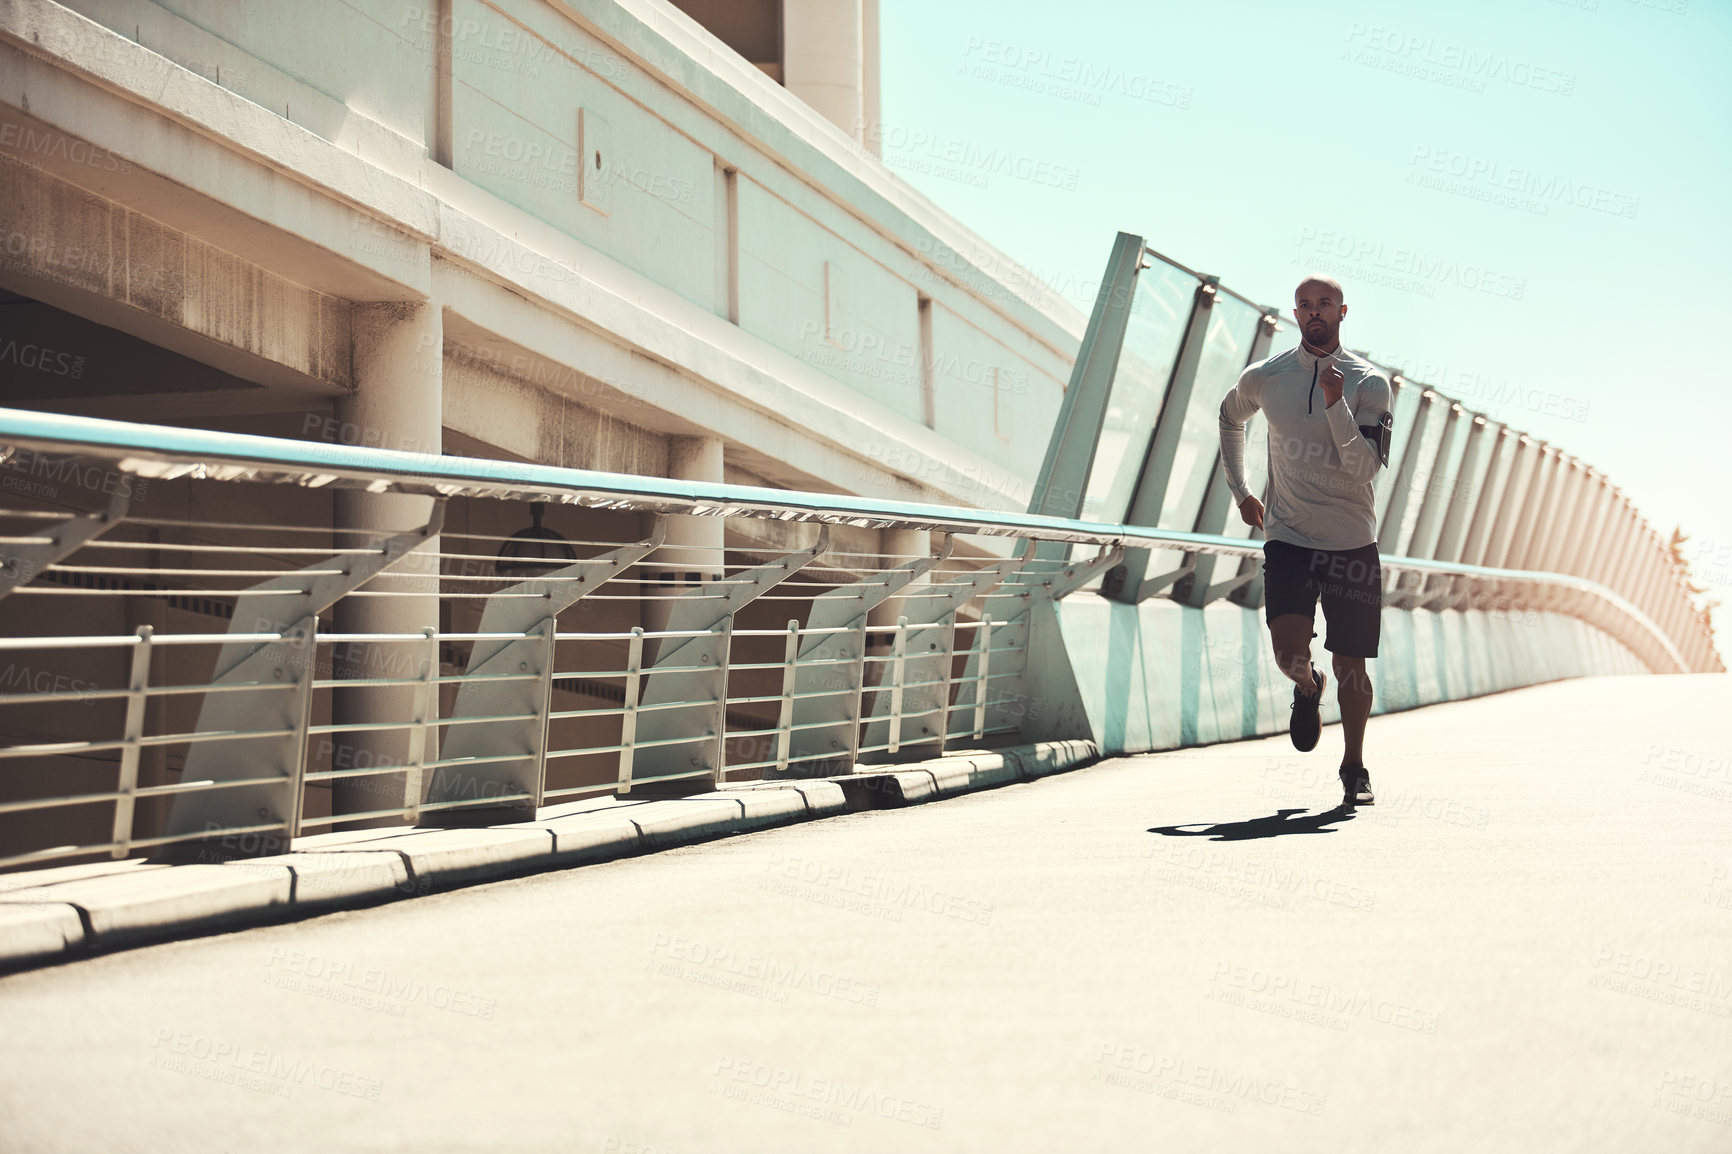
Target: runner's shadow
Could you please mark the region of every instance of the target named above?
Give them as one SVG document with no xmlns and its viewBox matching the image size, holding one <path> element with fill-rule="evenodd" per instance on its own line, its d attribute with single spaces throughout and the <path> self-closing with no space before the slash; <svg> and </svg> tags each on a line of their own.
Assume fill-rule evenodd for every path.
<svg viewBox="0 0 1732 1154">
<path fill-rule="evenodd" d="M 1309 814 L 1306 809 L 1283 809 L 1270 816 L 1238 822 L 1223 823 L 1197 828 L 1201 822 L 1150 828 L 1149 832 L 1171 837 L 1186 836 L 1208 837 L 1217 841 L 1245 840 L 1295 834 L 1324 834 L 1334 832 L 1333 823 L 1349 821 L 1355 817 L 1355 807 L 1339 805 L 1333 809 L 1301 817 L 1291 816 Z"/>
</svg>

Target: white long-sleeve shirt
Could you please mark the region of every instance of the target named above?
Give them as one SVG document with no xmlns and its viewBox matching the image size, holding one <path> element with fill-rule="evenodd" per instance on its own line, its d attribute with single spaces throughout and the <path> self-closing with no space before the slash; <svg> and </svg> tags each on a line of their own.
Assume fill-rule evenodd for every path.
<svg viewBox="0 0 1732 1154">
<path fill-rule="evenodd" d="M 1374 485 L 1385 464 L 1377 446 L 1391 410 L 1391 383 L 1377 367 L 1344 349 L 1320 358 L 1300 346 L 1247 367 L 1221 404 L 1219 423 L 1223 470 L 1237 505 L 1249 495 L 1244 466 L 1244 428 L 1251 415 L 1261 410 L 1269 424 L 1269 491 L 1264 524 L 1264 537 L 1310 548 L 1340 550 L 1360 548 L 1377 540 Z M 1325 406 L 1320 380 L 1323 363 L 1332 360 L 1344 375 L 1343 393 L 1336 405 Z"/>
</svg>

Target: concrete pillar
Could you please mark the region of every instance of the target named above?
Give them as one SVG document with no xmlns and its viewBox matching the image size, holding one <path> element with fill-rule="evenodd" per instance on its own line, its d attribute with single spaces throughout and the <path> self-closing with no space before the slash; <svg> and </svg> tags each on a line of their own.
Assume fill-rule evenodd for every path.
<svg viewBox="0 0 1732 1154">
<path fill-rule="evenodd" d="M 875 29 L 869 45 L 865 27 L 866 0 L 783 0 L 783 85 L 860 144 L 866 142 L 867 100 L 866 67 L 869 49 L 875 48 Z M 871 89 L 876 96 L 876 77 Z"/>
<path fill-rule="evenodd" d="M 887 570 L 900 566 L 917 557 L 931 555 L 931 532 L 926 530 L 881 529 L 879 551 L 886 555 L 879 558 L 881 568 Z M 868 610 L 868 656 L 888 655 L 892 651 L 893 630 L 898 618 L 903 613 L 904 597 L 891 597 Z M 868 684 L 876 684 L 884 664 L 872 663 L 865 669 Z M 946 578 L 944 574 L 935 572 L 929 574 L 923 581 L 940 582 Z"/>
<path fill-rule="evenodd" d="M 880 0 L 862 0 L 862 26 L 863 48 L 862 77 L 862 112 L 865 134 L 864 146 L 873 156 L 881 156 L 881 47 L 879 13 Z"/>
<path fill-rule="evenodd" d="M 641 620 L 646 633 L 664 630 L 668 624 L 672 601 L 664 599 L 681 591 L 719 580 L 724 574 L 724 519 L 677 514 L 668 518 L 664 545 L 641 566 L 640 592 L 643 597 Z M 673 436 L 668 439 L 668 476 L 672 479 L 717 483 L 723 482 L 723 441 L 718 438 Z M 646 640 L 644 661 L 647 666 L 663 648 L 661 642 Z"/>
<path fill-rule="evenodd" d="M 389 302 L 354 307 L 352 361 L 356 391 L 336 402 L 339 440 L 347 443 L 434 454 L 441 452 L 442 320 L 438 304 Z M 410 597 L 348 596 L 335 605 L 332 624 L 338 633 L 416 633 L 439 624 L 437 536 L 390 572 L 367 584 L 366 591 L 421 593 Z M 338 548 L 353 548 L 372 539 L 363 533 L 399 532 L 426 524 L 433 510 L 433 497 L 336 490 L 334 496 Z M 427 643 L 421 641 L 334 645 L 335 678 L 415 678 L 428 652 Z M 332 783 L 333 814 L 360 814 L 421 803 L 421 774 L 407 770 Z M 418 688 L 407 686 L 340 689 L 333 692 L 332 713 L 334 723 L 404 721 L 416 716 Z M 331 769 L 338 770 L 409 764 L 410 730 L 396 729 L 331 735 Z M 383 817 L 347 823 L 334 828 L 362 828 L 402 823 L 406 819 Z M 423 754 L 428 761 L 437 758 L 437 731 L 429 732 Z"/>
</svg>

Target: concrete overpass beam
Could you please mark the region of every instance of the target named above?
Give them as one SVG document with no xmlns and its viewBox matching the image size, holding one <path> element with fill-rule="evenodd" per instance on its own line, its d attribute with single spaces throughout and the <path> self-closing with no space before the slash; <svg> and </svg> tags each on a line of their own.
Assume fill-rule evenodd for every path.
<svg viewBox="0 0 1732 1154">
<path fill-rule="evenodd" d="M 114 203 L 28 164 L 0 164 L 0 202 L 8 205 L 7 223 L 0 233 L 0 285 L 38 301 L 208 364 L 240 379 L 305 396 L 334 394 L 352 387 L 350 303 L 290 281 L 245 257 L 216 247 L 160 221 Z"/>
</svg>

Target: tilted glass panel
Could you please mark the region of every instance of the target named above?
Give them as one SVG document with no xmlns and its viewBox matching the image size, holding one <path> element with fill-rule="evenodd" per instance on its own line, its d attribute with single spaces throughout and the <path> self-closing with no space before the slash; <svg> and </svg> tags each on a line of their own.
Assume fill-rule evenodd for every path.
<svg viewBox="0 0 1732 1154">
<path fill-rule="evenodd" d="M 1513 436 L 1505 436 L 1506 424 L 1490 421 L 1483 435 L 1485 447 L 1473 509 L 1463 539 L 1463 550 L 1459 559 L 1469 563 L 1479 563 L 1484 555 L 1487 532 L 1505 496 L 1515 447 Z M 1491 458 L 1500 443 L 1502 447 L 1494 471 Z M 1478 548 L 1468 549 L 1477 535 Z M 1475 524 L 1482 516 L 1485 524 Z"/>
<path fill-rule="evenodd" d="M 1222 293 L 1211 309 L 1205 340 L 1157 526 L 1188 531 L 1194 527 L 1210 475 L 1216 465 L 1219 448 L 1219 412 L 1221 403 L 1244 369 L 1261 314 L 1259 310 Z"/>
<path fill-rule="evenodd" d="M 1497 530 L 1488 536 L 1485 564 L 1503 566 L 1509 559 L 1510 546 L 1523 504 L 1528 498 L 1541 455 L 1540 444 L 1531 441 L 1525 445 L 1519 444 L 1525 435 L 1515 434 L 1505 450 L 1511 459 L 1511 466 L 1504 478 L 1491 525 Z"/>
<path fill-rule="evenodd" d="M 1464 410 L 1456 414 L 1450 429 L 1449 441 L 1441 446 L 1436 461 L 1421 487 L 1416 478 L 1417 498 L 1423 494 L 1425 502 L 1436 507 L 1423 540 L 1416 537 L 1408 542 L 1407 548 L 1411 555 L 1432 558 L 1452 505 L 1462 499 L 1456 490 L 1456 477 L 1460 469 L 1472 420 Z M 1440 417 L 1447 419 L 1449 411 L 1446 407 Z"/>
<path fill-rule="evenodd" d="M 1453 535 L 1454 542 L 1449 559 L 1455 559 L 1464 543 L 1477 507 L 1484 478 L 1489 467 L 1497 426 L 1488 424 L 1475 435 L 1477 417 L 1472 412 L 1464 412 L 1458 421 L 1459 429 L 1452 467 L 1445 492 L 1448 502 L 1438 523 L 1436 535 L 1430 547 L 1429 556 L 1437 557 L 1447 543 L 1443 535 L 1451 520 L 1455 520 L 1458 526 Z M 1467 450 L 1470 440 L 1477 442 L 1477 460 L 1467 469 Z"/>
<path fill-rule="evenodd" d="M 1377 525 L 1381 528 L 1395 487 L 1395 474 L 1402 460 L 1419 406 L 1419 399 L 1425 387 L 1413 381 L 1407 381 L 1396 391 L 1392 411 L 1392 431 L 1388 469 L 1383 472 L 1376 485 L 1375 504 Z"/>
<path fill-rule="evenodd" d="M 1188 319 L 1198 281 L 1192 276 L 1151 255 L 1151 266 L 1139 272 L 1126 334 L 1085 495 L 1082 518 L 1117 523 L 1124 519 L 1157 420 Z"/>
<path fill-rule="evenodd" d="M 1389 538 L 1396 543 L 1393 553 L 1406 556 L 1409 542 L 1416 527 L 1421 509 L 1428 494 L 1427 486 L 1433 473 L 1447 416 L 1448 402 L 1436 397 L 1430 407 L 1417 449 L 1418 453 L 1409 483 L 1410 489 L 1400 523 Z"/>
</svg>

